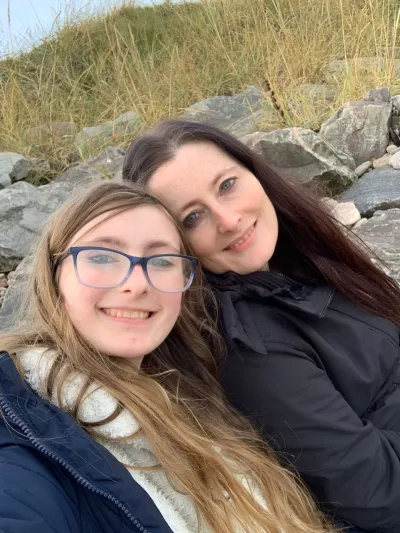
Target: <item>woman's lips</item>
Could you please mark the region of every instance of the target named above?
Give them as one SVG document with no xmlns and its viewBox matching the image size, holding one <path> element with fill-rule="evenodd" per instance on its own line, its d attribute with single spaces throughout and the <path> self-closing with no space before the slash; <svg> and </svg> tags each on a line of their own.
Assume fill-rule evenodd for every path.
<svg viewBox="0 0 400 533">
<path fill-rule="evenodd" d="M 256 222 L 245 232 L 245 234 L 238 239 L 232 244 L 225 248 L 225 251 L 236 252 L 241 252 L 248 248 L 253 242 L 255 237 L 255 232 Z"/>
</svg>

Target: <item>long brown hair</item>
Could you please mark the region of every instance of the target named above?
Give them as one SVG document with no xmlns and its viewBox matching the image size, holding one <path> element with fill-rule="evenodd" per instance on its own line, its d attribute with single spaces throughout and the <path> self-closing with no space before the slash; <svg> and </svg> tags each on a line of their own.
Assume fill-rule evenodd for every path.
<svg viewBox="0 0 400 533">
<path fill-rule="evenodd" d="M 159 461 L 155 468 L 162 468 L 175 488 L 191 497 L 196 506 L 200 520 L 216 533 L 231 533 L 239 530 L 250 533 L 319 533 L 333 531 L 323 520 L 311 499 L 296 477 L 279 465 L 272 451 L 257 435 L 244 418 L 228 407 L 216 377 L 216 366 L 210 347 L 218 351 L 220 340 L 207 313 L 201 277 L 197 276 L 191 288 L 184 295 L 181 315 L 168 338 L 155 350 L 145 358 L 142 368 L 138 370 L 126 359 L 99 353 L 79 334 L 70 321 L 57 286 L 57 259 L 66 249 L 73 236 L 88 222 L 103 214 L 110 217 L 139 205 L 148 204 L 163 209 L 159 202 L 130 184 L 108 182 L 66 204 L 52 219 L 43 234 L 36 251 L 27 310 L 20 324 L 20 330 L 0 336 L 0 346 L 11 354 L 18 366 L 18 355 L 31 346 L 50 348 L 58 355 L 47 378 L 46 388 L 49 399 L 56 393 L 60 407 L 66 409 L 92 435 L 96 438 L 96 427 L 79 419 L 79 406 L 90 384 L 95 383 L 104 388 L 116 398 L 120 407 L 113 415 L 117 417 L 122 407 L 130 411 L 149 440 Z M 63 405 L 62 392 L 66 380 L 77 371 L 88 377 L 73 407 Z M 267 506 L 267 511 L 239 479 L 243 475 L 253 480 Z M 182 253 L 190 254 L 190 249 L 182 242 Z"/>
<path fill-rule="evenodd" d="M 366 251 L 366 247 L 356 243 L 356 237 L 350 239 L 317 199 L 314 192 L 277 173 L 263 157 L 229 134 L 209 125 L 179 120 L 169 120 L 156 125 L 153 129 L 134 140 L 129 149 L 124 164 L 123 179 L 146 186 L 154 172 L 162 165 L 173 158 L 180 147 L 191 142 L 211 142 L 254 174 L 261 184 L 276 210 L 279 226 L 279 234 L 276 248 L 270 266 L 290 276 L 298 273 L 315 278 L 324 279 L 340 292 L 346 295 L 354 304 L 367 311 L 385 318 L 396 324 L 400 324 L 400 287 L 371 261 Z"/>
</svg>

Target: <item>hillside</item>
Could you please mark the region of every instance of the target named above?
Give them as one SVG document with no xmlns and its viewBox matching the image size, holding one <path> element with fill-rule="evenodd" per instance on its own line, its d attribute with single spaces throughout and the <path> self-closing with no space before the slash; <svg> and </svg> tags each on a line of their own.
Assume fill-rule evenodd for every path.
<svg viewBox="0 0 400 533">
<path fill-rule="evenodd" d="M 0 151 L 14 151 L 25 155 L 44 156 L 59 168 L 65 165 L 71 155 L 69 141 L 55 139 L 43 145 L 32 142 L 27 133 L 30 128 L 54 121 L 73 122 L 78 130 L 113 118 L 128 111 L 138 112 L 144 127 L 164 117 L 178 114 L 193 103 L 211 96 L 235 94 L 248 85 L 260 84 L 265 88 L 269 83 L 275 93 L 277 103 L 283 111 L 285 125 L 298 125 L 315 129 L 346 100 L 360 98 L 370 87 L 391 86 L 392 94 L 400 93 L 400 77 L 393 66 L 398 54 L 400 14 L 398 0 L 250 0 L 215 0 L 173 5 L 169 3 L 152 7 L 125 6 L 101 17 L 94 17 L 79 23 L 70 22 L 55 35 L 26 54 L 0 62 Z M 297 91 L 299 85 L 307 83 L 326 83 L 328 74 L 325 67 L 331 60 L 348 60 L 345 75 L 330 75 L 329 85 L 335 89 L 335 99 L 314 104 Z M 351 59 L 361 57 L 379 57 L 374 67 L 366 70 L 354 68 Z M 122 144 L 130 139 L 116 139 Z"/>
</svg>

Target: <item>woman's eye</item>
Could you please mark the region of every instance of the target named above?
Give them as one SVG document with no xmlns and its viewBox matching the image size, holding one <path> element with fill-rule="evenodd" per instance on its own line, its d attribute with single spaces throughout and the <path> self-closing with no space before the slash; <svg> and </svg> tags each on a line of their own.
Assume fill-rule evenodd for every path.
<svg viewBox="0 0 400 533">
<path fill-rule="evenodd" d="M 190 228 L 194 226 L 197 222 L 200 216 L 200 213 L 195 212 L 188 215 L 183 221 L 183 226 L 186 228 Z"/>
<path fill-rule="evenodd" d="M 233 187 L 235 180 L 234 178 L 230 178 L 224 181 L 223 181 L 220 187 L 220 190 L 223 192 L 230 190 Z"/>
</svg>

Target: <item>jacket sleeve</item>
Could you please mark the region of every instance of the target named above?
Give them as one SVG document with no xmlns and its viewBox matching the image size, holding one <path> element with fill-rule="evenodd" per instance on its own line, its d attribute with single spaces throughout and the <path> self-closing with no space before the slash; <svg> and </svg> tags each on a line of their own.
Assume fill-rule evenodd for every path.
<svg viewBox="0 0 400 533">
<path fill-rule="evenodd" d="M 34 450 L 19 446 L 11 444 L 4 446 L 0 445 L 0 533 L 78 533 L 81 529 L 77 522 L 76 512 L 72 499 L 65 494 L 62 485 L 54 474 L 50 472 L 46 466 L 40 463 Z"/>
<path fill-rule="evenodd" d="M 394 442 L 400 450 L 400 433 L 377 429 L 367 420 L 360 419 L 336 389 L 324 370 L 316 366 L 311 347 L 302 346 L 301 350 L 294 346 L 277 343 L 269 347 L 268 354 L 262 354 L 245 350 L 232 354 L 225 368 L 222 380 L 231 403 L 254 421 L 263 433 L 264 437 L 274 448 L 282 451 L 313 491 L 321 504 L 339 518 L 368 532 L 383 533 L 400 533 L 400 460 L 390 442 Z"/>
</svg>

